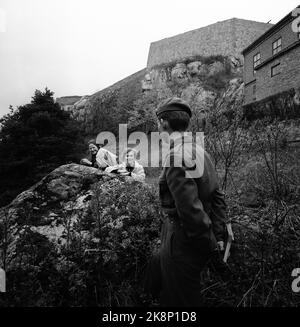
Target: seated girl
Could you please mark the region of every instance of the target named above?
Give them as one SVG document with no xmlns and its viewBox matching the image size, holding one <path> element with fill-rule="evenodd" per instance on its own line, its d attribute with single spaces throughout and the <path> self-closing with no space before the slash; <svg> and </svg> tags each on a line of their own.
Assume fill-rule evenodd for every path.
<svg viewBox="0 0 300 327">
<path fill-rule="evenodd" d="M 96 161 L 96 156 L 98 152 L 99 149 L 95 141 L 96 140 L 91 140 L 88 142 L 89 158 L 90 159 L 85 158 L 81 159 L 80 164 L 87 166 L 94 167 L 94 168 L 98 168 L 98 165 Z"/>
<path fill-rule="evenodd" d="M 85 158 L 81 160 L 81 164 L 97 168 L 104 170 L 108 167 L 117 165 L 116 155 L 109 151 L 104 148 L 100 147 L 97 145 L 95 140 L 92 140 L 88 142 L 89 145 L 90 159 Z"/>
<path fill-rule="evenodd" d="M 121 175 L 126 176 L 130 179 L 137 181 L 144 181 L 145 179 L 145 174 L 143 166 L 139 164 L 136 160 L 137 154 L 136 150 L 129 148 L 124 151 L 124 155 L 123 156 L 124 160 L 121 164 L 113 166 L 106 168 L 105 172 L 115 172 Z"/>
</svg>

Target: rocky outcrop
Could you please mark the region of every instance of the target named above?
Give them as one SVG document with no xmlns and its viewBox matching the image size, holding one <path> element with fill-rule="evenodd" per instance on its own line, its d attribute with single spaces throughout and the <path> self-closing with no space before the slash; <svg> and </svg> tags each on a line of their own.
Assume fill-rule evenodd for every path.
<svg viewBox="0 0 300 327">
<path fill-rule="evenodd" d="M 187 101 L 192 106 L 194 114 L 192 120 L 196 118 L 198 127 L 200 127 L 199 122 L 207 120 L 212 110 L 216 110 L 222 113 L 234 109 L 238 106 L 242 107 L 244 92 L 244 86 L 241 75 L 242 71 L 242 64 L 239 58 L 218 56 L 214 57 L 198 57 L 187 59 L 183 62 L 172 63 L 168 65 L 162 65 L 148 71 L 142 84 L 144 93 L 150 90 L 157 90 L 159 100 L 172 95 L 176 95 L 181 97 Z"/>
<path fill-rule="evenodd" d="M 115 113 L 120 116 L 119 120 L 124 120 L 121 122 L 126 123 L 128 118 L 125 113 L 124 107 L 131 108 L 134 101 L 142 95 L 142 81 L 147 71 L 144 69 L 121 80 L 111 86 L 104 89 L 89 96 L 85 96 L 81 98 L 71 106 L 68 109 L 72 116 L 81 123 L 82 123 L 83 129 L 87 134 L 98 134 L 103 128 L 103 116 L 109 119 L 108 115 L 109 113 L 112 117 Z M 117 122 L 115 122 L 116 126 Z"/>
<path fill-rule="evenodd" d="M 109 295 L 104 295 L 105 289 L 110 282 L 117 286 L 120 278 L 134 284 L 133 277 L 145 264 L 152 246 L 151 242 L 157 238 L 159 217 L 157 198 L 151 187 L 145 183 L 125 180 L 122 176 L 106 173 L 97 169 L 75 164 L 68 164 L 57 168 L 29 189 L 18 195 L 12 203 L 0 209 L 0 267 L 5 269 L 7 277 L 7 291 L 9 295 L 4 301 L 0 300 L 0 306 L 63 305 L 65 300 L 68 305 L 94 305 L 98 303 L 108 304 Z M 97 292 L 101 292 L 104 298 L 93 298 L 91 303 L 91 294 L 95 294 L 95 283 L 97 283 Z M 139 267 L 134 267 L 139 261 Z"/>
<path fill-rule="evenodd" d="M 183 83 L 186 82 L 192 83 L 197 81 L 201 81 L 205 87 L 205 80 L 210 77 L 216 77 L 226 74 L 230 74 L 229 69 L 233 75 L 241 76 L 243 67 L 240 59 L 232 56 L 226 57 L 219 56 L 213 57 L 204 57 L 197 56 L 178 62 L 174 62 L 167 65 L 162 65 L 149 69 L 142 82 L 142 86 L 144 91 L 149 89 L 166 87 L 167 82 Z"/>
<path fill-rule="evenodd" d="M 0 224 L 9 223 L 9 228 L 7 231 L 10 240 L 7 251 L 8 256 L 7 261 L 14 266 L 14 257 L 18 240 L 26 229 L 44 236 L 50 241 L 54 243 L 56 248 L 65 243 L 67 232 L 67 228 L 72 228 L 79 220 L 84 218 L 87 213 L 93 193 L 91 188 L 93 184 L 100 182 L 104 184 L 115 176 L 103 172 L 97 169 L 75 164 L 67 164 L 56 169 L 36 184 L 16 197 L 11 204 L 6 207 L 0 209 Z"/>
<path fill-rule="evenodd" d="M 216 105 L 218 108 L 220 113 L 224 113 L 229 112 L 231 108 L 235 107 L 239 107 L 241 111 L 241 108 L 243 103 L 244 97 L 244 84 L 242 79 L 240 78 L 234 78 L 229 81 L 228 86 L 226 90 L 221 96 L 218 100 L 217 104 Z"/>
<path fill-rule="evenodd" d="M 36 184 L 16 197 L 11 204 L 6 207 L 0 209 L 0 226 L 6 223 L 8 228 L 6 232 L 9 236 L 8 245 L 6 252 L 8 265 L 6 267 L 8 270 L 16 264 L 14 260 L 16 253 L 16 246 L 23 233 L 27 231 L 33 232 L 45 237 L 52 243 L 57 251 L 60 251 L 60 247 L 65 244 L 69 232 L 73 230 L 76 225 L 85 220 L 89 211 L 91 200 L 94 195 L 93 186 L 99 184 L 105 189 L 107 183 L 113 179 L 122 182 L 122 178 L 115 175 L 106 173 L 94 168 L 84 166 L 75 164 L 67 164 L 56 169 Z M 80 232 L 83 237 L 87 236 L 88 231 L 83 228 Z"/>
</svg>

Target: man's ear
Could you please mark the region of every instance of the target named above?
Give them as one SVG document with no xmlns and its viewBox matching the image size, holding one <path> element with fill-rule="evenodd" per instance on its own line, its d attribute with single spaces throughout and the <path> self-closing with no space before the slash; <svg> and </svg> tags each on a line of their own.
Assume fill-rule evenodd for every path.
<svg viewBox="0 0 300 327">
<path fill-rule="evenodd" d="M 164 130 L 168 130 L 169 126 L 169 125 L 168 121 L 161 119 L 160 118 L 160 123 Z"/>
</svg>

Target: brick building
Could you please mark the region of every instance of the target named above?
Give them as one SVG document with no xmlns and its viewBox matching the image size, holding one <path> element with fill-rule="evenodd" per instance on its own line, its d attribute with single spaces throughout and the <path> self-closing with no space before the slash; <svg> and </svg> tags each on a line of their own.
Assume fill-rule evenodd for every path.
<svg viewBox="0 0 300 327">
<path fill-rule="evenodd" d="M 261 100 L 265 98 L 290 89 L 300 87 L 300 31 L 296 32 L 293 27 L 293 22 L 295 19 L 300 20 L 296 12 L 291 12 L 268 30 L 245 49 L 243 50 L 244 60 L 245 103 L 246 104 Z M 300 5 L 298 10 L 300 15 Z"/>
<path fill-rule="evenodd" d="M 221 55 L 228 56 L 234 56 L 243 60 L 241 53 L 243 49 L 270 28 L 272 24 L 265 23 L 235 18 L 219 22 L 204 27 L 151 43 L 148 56 L 147 66 L 148 70 L 160 65 L 178 61 L 189 57 L 193 57 L 198 55 L 203 56 Z"/>
</svg>

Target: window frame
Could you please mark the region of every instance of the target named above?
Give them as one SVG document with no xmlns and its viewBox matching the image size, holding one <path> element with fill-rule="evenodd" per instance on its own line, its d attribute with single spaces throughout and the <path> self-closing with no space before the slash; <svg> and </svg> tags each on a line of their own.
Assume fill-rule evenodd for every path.
<svg viewBox="0 0 300 327">
<path fill-rule="evenodd" d="M 275 55 L 280 52 L 282 51 L 282 38 L 281 36 L 279 37 L 273 42 L 272 43 L 272 54 Z M 279 41 L 280 39 L 280 44 L 278 43 Z"/>
<path fill-rule="evenodd" d="M 253 54 L 253 72 L 255 75 L 256 71 L 255 68 L 259 65 L 261 64 L 261 52 L 257 52 L 254 56 Z M 260 56 L 257 58 L 255 57 Z"/>
<path fill-rule="evenodd" d="M 278 63 L 272 66 L 271 67 L 271 78 L 276 76 L 280 74 L 282 72 L 280 71 L 274 74 L 273 71 L 276 67 L 279 67 L 281 63 Z"/>
</svg>

